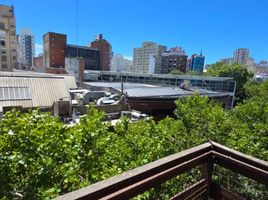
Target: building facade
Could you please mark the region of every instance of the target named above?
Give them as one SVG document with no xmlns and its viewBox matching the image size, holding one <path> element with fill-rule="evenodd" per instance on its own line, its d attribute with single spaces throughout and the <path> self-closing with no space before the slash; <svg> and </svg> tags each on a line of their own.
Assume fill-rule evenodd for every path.
<svg viewBox="0 0 268 200">
<path fill-rule="evenodd" d="M 43 62 L 44 66 L 46 69 L 47 73 L 60 74 L 64 74 L 66 73 L 64 69 L 65 65 L 65 51 L 66 47 L 67 37 L 65 34 L 53 33 L 54 32 L 49 32 L 44 35 L 43 36 Z"/>
<path fill-rule="evenodd" d="M 205 58 L 202 53 L 202 50 L 201 52 L 198 56 L 197 54 L 192 55 L 191 59 L 191 63 L 190 66 L 191 66 L 190 70 L 194 71 L 201 74 L 203 73 L 204 67 Z"/>
<path fill-rule="evenodd" d="M 34 65 L 33 61 L 35 54 L 35 47 L 34 36 L 31 30 L 26 29 L 22 29 L 21 33 L 19 36 L 19 66 L 21 69 L 25 69 L 28 70 L 35 66 Z"/>
<path fill-rule="evenodd" d="M 220 60 L 220 62 L 230 65 L 230 64 L 234 63 L 234 59 L 232 58 L 224 58 Z"/>
<path fill-rule="evenodd" d="M 17 48 L 18 40 L 17 42 L 16 29 L 16 21 L 14 13 L 14 7 L 12 6 L 0 5 L 0 71 L 11 71 L 14 69 L 12 68 L 17 68 L 18 63 Z"/>
<path fill-rule="evenodd" d="M 80 66 L 84 63 L 83 70 L 101 70 L 101 65 L 100 50 L 98 49 L 84 46 L 67 44 L 67 36 L 64 34 L 48 32 L 43 37 L 43 65 L 47 73 L 60 74 L 64 74 L 75 70 L 73 66 Z M 77 63 L 79 59 L 79 64 Z"/>
<path fill-rule="evenodd" d="M 180 47 L 175 47 L 173 48 L 172 48 L 168 51 L 164 53 L 162 53 L 161 64 L 161 69 L 160 73 L 163 74 L 169 73 L 173 70 L 178 70 L 184 73 L 186 72 L 187 68 L 187 60 L 188 56 L 186 54 L 185 56 L 185 51 Z"/>
<path fill-rule="evenodd" d="M 125 71 L 130 71 L 133 63 L 133 61 L 125 58 L 120 54 L 117 54 L 113 55 L 113 56 L 111 60 L 111 71 L 118 71 L 116 72 Z"/>
<path fill-rule="evenodd" d="M 45 73 L 46 71 L 43 64 L 43 56 L 41 55 L 37 56 L 39 57 L 34 57 L 33 62 L 34 67 L 34 71 L 42 73 Z"/>
<path fill-rule="evenodd" d="M 162 45 L 159 45 L 153 42 L 144 42 L 142 45 L 142 47 L 134 48 L 133 51 L 133 71 L 139 73 L 160 73 L 161 71 L 161 56 L 167 49 L 167 47 Z M 153 65 L 154 65 L 154 67 L 150 67 Z"/>
<path fill-rule="evenodd" d="M 235 63 L 246 65 L 248 61 L 249 57 L 249 49 L 245 48 L 239 48 L 235 50 L 234 53 L 233 58 Z"/>
<path fill-rule="evenodd" d="M 72 58 L 84 58 L 85 64 L 84 69 L 87 70 L 98 70 L 102 69 L 100 67 L 101 60 L 100 62 L 100 51 L 97 49 L 89 47 L 76 45 L 67 44 L 66 46 L 65 61 L 65 66 L 70 66 L 71 62 L 72 62 Z"/>
<path fill-rule="evenodd" d="M 110 69 L 110 65 L 112 54 L 112 47 L 110 43 L 106 40 L 104 39 L 102 34 L 99 34 L 91 44 L 90 46 L 93 48 L 98 49 L 99 49 L 100 53 L 100 69 L 104 71 L 109 71 Z"/>
</svg>

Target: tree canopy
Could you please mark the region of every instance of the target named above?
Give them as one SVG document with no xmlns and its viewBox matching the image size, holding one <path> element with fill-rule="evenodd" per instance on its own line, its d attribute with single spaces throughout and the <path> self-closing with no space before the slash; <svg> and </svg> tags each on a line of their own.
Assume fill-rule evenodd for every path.
<svg viewBox="0 0 268 200">
<path fill-rule="evenodd" d="M 246 97 L 244 86 L 253 76 L 254 75 L 250 72 L 242 65 L 235 63 L 229 65 L 221 62 L 217 62 L 217 63 L 210 65 L 212 66 L 207 69 L 207 75 L 223 77 L 232 77 L 237 82 L 236 91 L 236 102 L 242 102 Z"/>
<path fill-rule="evenodd" d="M 64 125 L 59 119 L 47 113 L 42 113 L 38 110 L 33 110 L 28 113 L 21 113 L 15 110 L 6 113 L 0 123 L 0 199 L 49 199 L 99 181 L 166 156 L 192 147 L 207 141 L 212 140 L 263 160 L 268 160 L 268 81 L 261 84 L 251 83 L 246 84 L 245 89 L 246 98 L 243 103 L 238 104 L 232 111 L 226 111 L 220 105 L 206 97 L 202 97 L 198 95 L 180 98 L 176 102 L 177 107 L 175 111 L 177 119 L 167 118 L 157 123 L 151 119 L 147 121 L 142 120 L 132 124 L 128 119 L 124 118 L 114 126 L 114 131 L 110 131 L 109 124 L 102 122 L 104 114 L 95 110 L 92 105 L 88 107 L 87 115 L 81 118 L 81 123 L 72 127 Z"/>
</svg>

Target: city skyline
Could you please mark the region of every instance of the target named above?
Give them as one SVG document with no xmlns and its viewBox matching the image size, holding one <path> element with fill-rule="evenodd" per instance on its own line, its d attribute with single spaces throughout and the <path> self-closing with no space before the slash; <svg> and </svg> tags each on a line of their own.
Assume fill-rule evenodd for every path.
<svg viewBox="0 0 268 200">
<path fill-rule="evenodd" d="M 35 36 L 35 40 L 36 54 L 41 53 L 42 41 L 42 37 L 47 31 L 62 33 L 68 35 L 68 43 L 81 45 L 85 45 L 92 41 L 97 34 L 102 33 L 113 46 L 113 52 L 122 54 L 125 57 L 132 57 L 134 48 L 138 47 L 143 41 L 152 41 L 168 47 L 179 46 L 183 47 L 189 56 L 202 50 L 206 58 L 206 64 L 214 63 L 222 58 L 230 57 L 235 49 L 240 48 L 248 48 L 250 51 L 250 56 L 254 58 L 256 62 L 263 60 L 268 60 L 268 41 L 267 35 L 268 31 L 266 27 L 267 22 L 264 20 L 268 17 L 265 8 L 268 2 L 261 0 L 257 3 L 251 0 L 243 1 L 239 0 L 234 2 L 229 0 L 225 1 L 215 1 L 207 0 L 200 2 L 189 1 L 183 0 L 179 2 L 167 1 L 163 2 L 159 0 L 153 1 L 144 1 L 126 2 L 121 0 L 96 2 L 92 1 L 85 1 L 77 0 L 77 10 L 75 0 L 61 1 L 63 0 L 54 1 L 50 0 L 44 1 L 36 1 L 34 5 L 32 1 L 6 0 L 5 4 L 14 4 L 17 26 L 17 34 L 22 28 L 26 27 L 32 30 Z M 76 35 L 76 27 L 78 31 Z"/>
</svg>

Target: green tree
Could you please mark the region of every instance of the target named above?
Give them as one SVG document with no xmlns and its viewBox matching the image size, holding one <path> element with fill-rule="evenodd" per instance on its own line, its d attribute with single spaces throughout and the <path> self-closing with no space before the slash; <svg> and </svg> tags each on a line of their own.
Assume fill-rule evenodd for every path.
<svg viewBox="0 0 268 200">
<path fill-rule="evenodd" d="M 176 103 L 177 109 L 176 107 L 175 113 L 179 121 L 181 121 L 187 132 L 188 138 L 193 144 L 196 144 L 206 142 L 209 140 L 213 140 L 221 143 L 225 143 L 226 136 L 230 131 L 231 123 L 228 118 L 228 113 L 217 103 L 212 100 L 208 99 L 208 97 L 202 97 L 198 94 L 188 97 L 184 97 L 177 100 Z"/>
<path fill-rule="evenodd" d="M 6 113 L 0 123 L 0 199 L 49 199 L 110 177 L 169 155 L 192 147 L 207 141 L 212 140 L 261 159 L 268 160 L 268 124 L 268 81 L 261 84 L 250 82 L 246 84 L 245 89 L 246 99 L 231 111 L 227 111 L 214 101 L 196 94 L 195 96 L 179 98 L 176 102 L 177 108 L 175 112 L 177 119 L 167 118 L 157 123 L 151 119 L 147 121 L 143 120 L 133 123 L 124 118 L 114 126 L 114 131 L 110 131 L 108 123 L 103 123 L 104 114 L 94 109 L 92 105 L 88 106 L 87 114 L 81 118 L 80 123 L 72 127 L 64 125 L 59 119 L 49 114 L 34 110 L 27 113 L 21 113 L 15 110 Z M 172 192 L 181 187 L 181 183 L 186 179 L 190 181 L 196 178 L 190 174 L 161 185 L 161 191 Z M 160 194 L 158 190 L 153 189 L 145 194 L 138 197 L 138 199 L 154 198 L 158 195 L 166 199 L 170 195 Z"/>
<path fill-rule="evenodd" d="M 175 69 L 171 71 L 170 74 L 175 75 L 184 75 L 184 73 L 182 71 Z"/>
<path fill-rule="evenodd" d="M 248 83 L 245 88 L 245 92 L 248 97 L 243 103 L 236 106 L 231 113 L 231 117 L 235 120 L 240 121 L 237 123 L 243 124 L 244 128 L 244 131 L 239 130 L 240 134 L 237 130 L 237 134 L 233 134 L 230 138 L 229 143 L 231 143 L 233 148 L 237 148 L 240 146 L 239 150 L 256 157 L 266 160 L 268 160 L 268 107 L 268 81 L 261 84 L 252 82 Z M 242 145 L 238 142 L 241 141 Z"/>
<path fill-rule="evenodd" d="M 218 62 L 216 63 L 211 65 L 210 69 L 209 67 L 206 74 L 209 75 L 213 76 L 226 77 L 232 77 L 237 82 L 236 91 L 236 103 L 241 102 L 246 98 L 246 96 L 244 86 L 253 76 L 253 74 L 247 70 L 244 66 L 241 65 L 236 63 L 229 65 L 224 63 Z"/>
</svg>

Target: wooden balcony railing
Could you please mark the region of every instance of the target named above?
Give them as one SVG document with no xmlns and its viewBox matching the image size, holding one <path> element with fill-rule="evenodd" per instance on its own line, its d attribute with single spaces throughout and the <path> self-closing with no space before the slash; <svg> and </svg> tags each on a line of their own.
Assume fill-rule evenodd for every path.
<svg viewBox="0 0 268 200">
<path fill-rule="evenodd" d="M 136 196 L 169 180 L 179 175 L 189 171 L 198 166 L 201 166 L 202 170 L 202 176 L 200 180 L 175 195 L 171 198 L 172 200 L 179 199 L 246 199 L 229 189 L 222 186 L 211 179 L 216 165 L 232 171 L 250 179 L 256 181 L 256 183 L 261 184 L 266 188 L 268 185 L 268 163 L 264 161 L 260 160 L 233 150 L 214 142 L 209 142 L 193 148 L 158 160 L 108 179 L 89 186 L 61 196 L 57 198 L 58 200 L 85 199 L 95 200 L 96 199 L 116 199 L 120 200 L 125 199 L 129 199 Z"/>
</svg>

